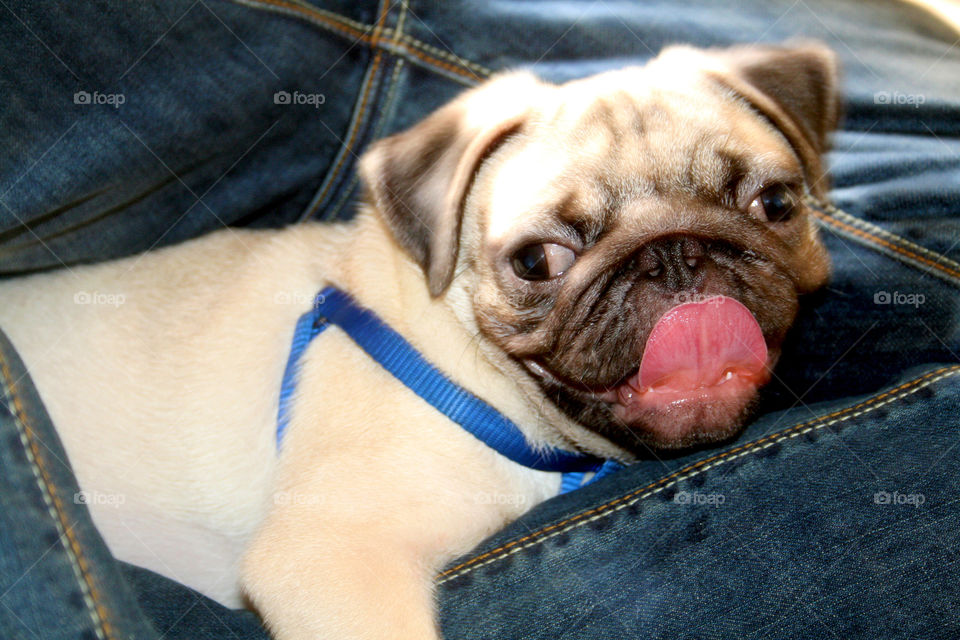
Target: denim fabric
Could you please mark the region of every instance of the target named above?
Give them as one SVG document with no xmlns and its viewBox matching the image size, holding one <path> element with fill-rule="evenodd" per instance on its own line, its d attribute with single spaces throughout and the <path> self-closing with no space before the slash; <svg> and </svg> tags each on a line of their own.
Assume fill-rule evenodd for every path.
<svg viewBox="0 0 960 640">
<path fill-rule="evenodd" d="M 754 423 L 736 446 L 677 459 L 637 465 L 578 491 L 576 511 L 564 499 L 547 502 L 449 568 L 440 579 L 443 623 L 447 638 L 595 639 L 650 638 L 960 638 L 960 620 L 954 607 L 960 592 L 956 551 L 960 542 L 960 457 L 956 429 L 960 406 L 960 365 L 920 368 L 904 376 L 901 383 L 869 396 L 771 414 Z"/>
<path fill-rule="evenodd" d="M 304 218 L 346 218 L 359 195 L 355 160 L 370 141 L 408 126 L 456 94 L 502 68 L 524 65 L 554 81 L 647 60 L 668 43 L 718 45 L 812 37 L 827 41 L 843 59 L 846 117 L 831 154 L 833 204 L 814 204 L 835 269 L 829 288 L 807 299 L 762 402 L 762 415 L 735 443 L 678 458 L 652 457 L 583 490 L 546 502 L 450 566 L 437 580 L 444 634 L 451 638 L 959 637 L 958 496 L 958 374 L 951 366 L 960 360 L 960 49 L 958 33 L 921 9 L 893 1 L 710 2 L 506 1 L 487 3 L 270 0 L 182 0 L 56 4 L 7 0 L 0 10 L 0 274 L 16 274 L 115 257 L 176 242 L 228 224 L 277 225 Z M 67 465 L 50 463 L 52 479 L 38 481 L 36 459 L 66 460 L 32 387 L 7 345 L 0 474 L 0 633 L 4 637 L 264 637 L 248 612 L 231 612 L 155 574 L 113 562 L 81 506 L 61 499 L 61 509 L 46 506 L 52 492 L 67 497 L 76 489 Z M 38 454 L 21 439 L 25 420 L 43 444 Z M 12 405 L 13 380 L 23 409 Z"/>
<path fill-rule="evenodd" d="M 282 224 L 298 219 L 341 145 L 371 51 L 328 36 L 306 22 L 268 14 L 228 1 L 166 0 L 162 2 L 12 2 L 0 15 L 0 252 L 0 273 L 17 273 L 115 257 L 181 241 L 228 224 Z M 324 104 L 293 103 L 292 92 L 325 97 Z M 276 104 L 273 95 L 284 91 L 292 95 L 290 104 Z"/>
<path fill-rule="evenodd" d="M 139 640 L 211 640 L 227 637 L 253 640 L 267 637 L 254 613 L 229 610 L 187 588 L 152 573 L 114 560 L 95 528 L 60 441 L 23 364 L 4 334 L 0 335 L 0 489 L 0 638 L 79 639 L 135 638 Z"/>
<path fill-rule="evenodd" d="M 25 369 L 5 335 L 0 335 L 0 512 L 0 638 L 85 639 L 116 637 L 157 638 L 134 596 L 92 522 L 60 442 Z"/>
<path fill-rule="evenodd" d="M 834 46 L 846 65 L 847 129 L 868 134 L 854 141 L 859 153 L 882 133 L 906 133 L 928 138 L 925 151 L 910 147 L 914 162 L 941 162 L 943 175 L 955 168 L 955 146 L 944 139 L 957 133 L 958 49 L 949 49 L 957 35 L 922 10 L 889 0 L 865 4 L 854 1 L 747 2 L 731 7 L 709 1 L 673 3 L 535 2 L 319 2 L 268 0 L 173 0 L 151 3 L 104 2 L 62 4 L 16 0 L 0 16 L 0 274 L 14 274 L 117 257 L 176 242 L 228 224 L 276 225 L 307 217 L 349 217 L 358 194 L 355 159 L 371 140 L 408 126 L 462 90 L 504 67 L 528 66 L 548 79 L 561 80 L 646 60 L 666 44 L 683 41 L 707 46 L 814 36 Z M 948 203 L 958 188 L 955 183 L 938 190 L 939 202 Z M 857 171 L 890 168 L 877 158 Z M 908 166 L 896 165 L 900 176 L 915 176 Z"/>
</svg>

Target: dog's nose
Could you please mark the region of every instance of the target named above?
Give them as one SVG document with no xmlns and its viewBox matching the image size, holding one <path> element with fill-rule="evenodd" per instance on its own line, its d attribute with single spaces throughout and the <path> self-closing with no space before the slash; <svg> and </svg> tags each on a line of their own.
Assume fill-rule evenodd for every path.
<svg viewBox="0 0 960 640">
<path fill-rule="evenodd" d="M 642 277 L 646 278 L 671 291 L 696 289 L 702 279 L 702 266 L 705 259 L 706 248 L 703 242 L 693 236 L 681 235 L 673 235 L 656 239 L 644 245 L 635 256 L 634 263 Z"/>
</svg>

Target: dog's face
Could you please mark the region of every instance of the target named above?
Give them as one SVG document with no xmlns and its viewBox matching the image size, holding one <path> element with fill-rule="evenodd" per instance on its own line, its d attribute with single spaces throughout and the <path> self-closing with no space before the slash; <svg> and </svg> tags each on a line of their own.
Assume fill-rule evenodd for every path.
<svg viewBox="0 0 960 640">
<path fill-rule="evenodd" d="M 744 423 L 779 354 L 781 344 L 796 315 L 799 295 L 820 288 L 828 278 L 829 264 L 803 197 L 825 192 L 820 156 L 837 118 L 834 56 L 820 47 L 670 50 L 643 68 L 624 69 L 554 87 L 523 73 L 501 76 L 464 95 L 411 130 L 376 144 L 361 166 L 375 202 L 399 240 L 423 268 L 433 295 L 443 295 L 455 277 L 468 279 L 478 329 L 536 379 L 542 394 L 575 420 L 628 451 L 643 447 L 676 448 L 728 438 Z"/>
</svg>

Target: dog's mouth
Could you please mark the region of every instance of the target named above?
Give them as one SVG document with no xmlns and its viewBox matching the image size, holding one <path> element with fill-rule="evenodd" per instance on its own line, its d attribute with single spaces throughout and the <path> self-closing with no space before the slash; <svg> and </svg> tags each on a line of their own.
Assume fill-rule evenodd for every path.
<svg viewBox="0 0 960 640">
<path fill-rule="evenodd" d="M 741 302 L 725 296 L 713 296 L 702 301 L 685 303 L 671 308 L 657 321 L 646 340 L 641 360 L 636 370 L 616 384 L 607 388 L 579 389 L 580 393 L 608 406 L 616 422 L 628 427 L 643 444 L 661 448 L 678 448 L 725 439 L 737 432 L 747 417 L 760 387 L 767 383 L 776 355 L 769 350 L 761 328 L 753 314 Z M 541 364 L 527 362 L 531 371 L 543 380 L 556 377 Z"/>
</svg>

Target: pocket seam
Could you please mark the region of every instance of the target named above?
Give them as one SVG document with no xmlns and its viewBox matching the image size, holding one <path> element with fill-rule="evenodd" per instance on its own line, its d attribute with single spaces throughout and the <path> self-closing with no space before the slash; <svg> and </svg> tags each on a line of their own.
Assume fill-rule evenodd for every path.
<svg viewBox="0 0 960 640">
<path fill-rule="evenodd" d="M 434 71 L 451 73 L 458 82 L 471 86 L 493 73 L 491 69 L 453 53 L 443 51 L 406 34 L 398 34 L 391 28 L 378 29 L 376 25 L 367 25 L 333 12 L 306 5 L 295 0 L 230 0 L 231 2 L 258 10 L 269 11 L 304 20 L 330 32 L 351 38 L 356 42 L 361 42 L 375 49 L 400 56 Z"/>
<path fill-rule="evenodd" d="M 960 364 L 940 368 L 856 404 L 799 424 L 689 465 L 630 493 L 541 529 L 470 559 L 436 575 L 436 584 L 440 585 L 521 551 L 540 544 L 549 539 L 612 514 L 721 464 L 747 456 L 784 441 L 861 416 L 912 394 L 938 381 L 960 373 Z"/>
<path fill-rule="evenodd" d="M 99 595 L 90 572 L 90 568 L 79 542 L 67 520 L 58 490 L 47 470 L 22 403 L 15 390 L 15 384 L 5 355 L 0 348 L 0 388 L 11 412 L 20 439 L 49 514 L 59 532 L 59 539 L 66 552 L 98 638 L 109 640 L 115 637 L 107 608 Z"/>
<path fill-rule="evenodd" d="M 338 180 L 342 173 L 343 167 L 355 159 L 356 153 L 353 148 L 360 131 L 366 123 L 368 112 L 367 107 L 373 95 L 377 92 L 374 88 L 383 57 L 382 52 L 377 51 L 370 66 L 366 72 L 358 103 L 351 118 L 348 128 L 346 140 L 341 140 L 341 147 L 333 166 L 327 173 L 321 186 L 311 202 L 300 216 L 301 220 L 309 218 L 316 212 Z"/>
<path fill-rule="evenodd" d="M 331 170 L 327 172 L 319 188 L 299 218 L 304 220 L 314 216 L 317 210 L 326 203 L 328 195 L 338 182 L 345 166 L 356 161 L 357 157 L 354 147 L 361 131 L 370 119 L 368 105 L 374 102 L 377 94 L 383 92 L 381 87 L 374 88 L 378 83 L 378 72 L 383 62 L 383 50 L 376 50 L 370 66 L 365 72 L 358 102 L 353 111 L 347 130 L 346 141 L 341 140 L 341 146 Z M 380 29 L 385 22 L 389 11 L 387 0 L 381 0 L 378 10 L 377 30 L 375 34 L 380 33 Z M 388 95 L 392 95 L 398 75 L 396 67 L 389 81 Z M 398 33 L 406 14 L 406 3 L 403 3 L 398 21 Z M 354 171 L 353 179 L 344 192 L 348 194 L 358 176 Z M 324 218 L 328 219 L 335 215 L 335 210 L 325 213 Z M 403 60 L 398 59 L 394 67 Z"/>
<path fill-rule="evenodd" d="M 329 208 L 324 207 L 323 220 L 332 220 L 337 218 L 345 205 L 349 202 L 349 198 L 360 179 L 359 173 L 353 172 L 349 182 L 343 190 L 338 200 Z M 380 113 L 381 115 L 389 110 L 392 105 L 398 83 L 399 74 L 403 67 L 405 62 L 404 58 L 397 58 L 394 67 Z M 370 140 L 374 141 L 380 139 L 385 122 L 382 116 L 375 125 Z M 311 210 L 304 218 L 312 216 L 315 212 Z"/>
<path fill-rule="evenodd" d="M 811 206 L 816 217 L 821 224 L 830 226 L 835 231 L 887 256 L 913 267 L 934 275 L 955 286 L 960 286 L 960 264 L 944 255 L 921 246 L 865 220 L 850 214 L 828 203 L 821 202 L 811 197 L 806 200 Z"/>
</svg>

